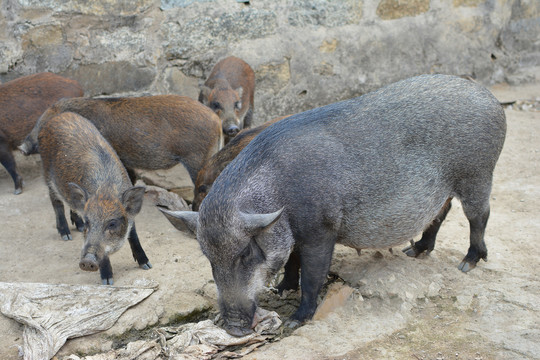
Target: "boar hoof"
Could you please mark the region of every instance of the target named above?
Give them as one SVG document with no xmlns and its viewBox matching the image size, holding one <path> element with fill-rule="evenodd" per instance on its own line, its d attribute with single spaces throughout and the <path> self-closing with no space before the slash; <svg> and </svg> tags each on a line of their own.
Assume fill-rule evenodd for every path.
<svg viewBox="0 0 540 360">
<path fill-rule="evenodd" d="M 145 263 L 147 264 L 140 264 L 139 267 L 144 270 L 148 270 L 152 268 L 152 264 L 149 262 Z"/>
<path fill-rule="evenodd" d="M 14 194 L 17 195 L 21 194 L 22 192 L 22 188 L 17 188 L 16 190 L 15 188 Z"/>
<path fill-rule="evenodd" d="M 470 264 L 464 260 L 458 265 L 458 269 L 465 273 L 471 270 L 476 266 L 471 264 Z"/>
<path fill-rule="evenodd" d="M 300 322 L 296 320 L 288 320 L 287 322 L 286 320 L 285 326 L 292 329 L 296 328 L 300 326 Z"/>
<path fill-rule="evenodd" d="M 411 245 L 406 247 L 407 248 L 402 249 L 402 253 L 403 251 L 407 256 L 412 257 L 416 257 L 421 254 L 420 253 L 415 247 L 415 244 L 413 240 L 411 240 Z"/>
<path fill-rule="evenodd" d="M 108 278 L 106 279 L 102 279 L 102 285 L 113 285 L 113 278 Z"/>
<path fill-rule="evenodd" d="M 66 235 L 62 235 L 62 240 L 66 241 L 71 240 L 72 240 L 72 238 L 71 234 L 64 234 Z"/>
</svg>

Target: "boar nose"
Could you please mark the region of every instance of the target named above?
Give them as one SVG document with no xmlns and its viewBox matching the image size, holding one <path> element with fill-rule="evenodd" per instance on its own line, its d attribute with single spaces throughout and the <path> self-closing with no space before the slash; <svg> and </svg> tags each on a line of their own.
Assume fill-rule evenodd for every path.
<svg viewBox="0 0 540 360">
<path fill-rule="evenodd" d="M 252 329 L 243 327 L 226 325 L 227 326 L 224 326 L 225 331 L 229 334 L 236 337 L 242 337 L 253 333 L 254 332 Z"/>
<path fill-rule="evenodd" d="M 237 135 L 240 130 L 236 125 L 235 125 L 228 127 L 226 130 L 226 135 L 233 137 Z"/>
<path fill-rule="evenodd" d="M 79 264 L 80 268 L 85 271 L 96 271 L 99 269 L 99 265 L 97 261 L 96 256 L 93 254 L 87 254 L 81 260 Z"/>
</svg>

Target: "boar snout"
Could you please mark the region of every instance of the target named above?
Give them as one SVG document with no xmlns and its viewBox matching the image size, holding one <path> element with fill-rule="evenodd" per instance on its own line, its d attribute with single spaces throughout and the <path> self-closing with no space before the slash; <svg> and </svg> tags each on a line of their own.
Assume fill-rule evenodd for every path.
<svg viewBox="0 0 540 360">
<path fill-rule="evenodd" d="M 233 324 L 227 324 L 223 326 L 225 327 L 224 328 L 228 334 L 229 334 L 236 337 L 241 337 L 252 334 L 254 332 L 252 329 L 248 328 L 237 326 Z"/>
<path fill-rule="evenodd" d="M 240 130 L 238 126 L 234 125 L 232 125 L 227 128 L 226 127 L 225 134 L 228 136 L 233 137 L 237 135 Z"/>
<path fill-rule="evenodd" d="M 81 260 L 79 264 L 80 268 L 85 271 L 97 271 L 99 268 L 99 264 L 98 264 L 96 256 L 93 254 L 86 254 Z"/>
<path fill-rule="evenodd" d="M 233 319 L 229 318 L 224 321 L 223 327 L 227 333 L 233 336 L 241 337 L 252 334 L 254 332 L 248 321 L 237 318 Z"/>
</svg>

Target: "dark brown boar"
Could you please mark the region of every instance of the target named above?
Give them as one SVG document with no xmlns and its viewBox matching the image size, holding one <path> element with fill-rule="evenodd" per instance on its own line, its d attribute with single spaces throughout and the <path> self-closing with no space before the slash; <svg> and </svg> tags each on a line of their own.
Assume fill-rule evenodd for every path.
<svg viewBox="0 0 540 360">
<path fill-rule="evenodd" d="M 91 122 L 74 113 L 65 112 L 47 119 L 42 123 L 38 138 L 45 179 L 48 186 L 51 200 L 56 216 L 57 229 L 64 240 L 70 240 L 71 236 L 65 216 L 64 202 L 84 220 L 84 243 L 79 266 L 82 270 L 95 271 L 99 269 L 103 284 L 112 284 L 112 268 L 108 256 L 120 249 L 127 238 L 131 246 L 133 256 L 141 268 L 148 269 L 152 267 L 140 243 L 135 229 L 134 218 L 141 209 L 145 187 L 133 187 L 126 170 L 114 150 Z"/>
<path fill-rule="evenodd" d="M 111 98 L 77 98 L 61 100 L 46 111 L 19 148 L 27 155 L 39 151 L 36 140 L 41 122 L 63 112 L 74 112 L 90 120 L 115 149 L 134 182 L 134 169 L 156 170 L 169 168 L 179 163 L 185 165 L 194 183 L 198 172 L 208 158 L 218 151 L 222 143 L 222 138 L 220 122 L 216 114 L 198 102 L 188 97 L 173 95 L 158 95 L 158 96 Z"/>
<path fill-rule="evenodd" d="M 252 124 L 254 101 L 255 79 L 254 71 L 246 62 L 239 58 L 232 56 L 219 61 L 214 67 L 206 82 L 201 86 L 201 90 L 199 96 L 199 101 L 211 108 L 218 115 L 221 120 L 223 132 L 226 135 L 225 144 L 243 128 L 250 128 Z"/>
<path fill-rule="evenodd" d="M 198 211 L 202 201 L 210 190 L 215 180 L 223 170 L 240 152 L 246 145 L 262 131 L 272 124 L 289 116 L 288 114 L 287 116 L 279 117 L 266 122 L 259 126 L 251 129 L 244 129 L 225 146 L 218 152 L 211 157 L 204 165 L 198 174 L 194 189 L 194 199 L 192 205 L 193 211 Z"/>
<path fill-rule="evenodd" d="M 0 161 L 14 180 L 15 188 L 15 194 L 21 194 L 23 186 L 23 179 L 17 171 L 15 160 L 12 153 L 33 127 L 38 119 L 45 110 L 61 98 L 76 97 L 83 96 L 83 90 L 77 82 L 52 73 L 39 73 L 18 78 L 0 85 Z"/>
</svg>

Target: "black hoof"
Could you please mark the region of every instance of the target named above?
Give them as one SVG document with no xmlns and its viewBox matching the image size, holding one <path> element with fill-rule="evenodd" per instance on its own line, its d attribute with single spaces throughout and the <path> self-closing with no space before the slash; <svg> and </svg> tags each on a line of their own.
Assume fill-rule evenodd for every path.
<svg viewBox="0 0 540 360">
<path fill-rule="evenodd" d="M 148 270 L 152 268 L 152 264 L 149 262 L 148 262 L 144 264 L 140 264 L 139 267 L 144 270 Z"/>
<path fill-rule="evenodd" d="M 403 249 L 402 250 L 407 256 L 412 257 L 417 257 L 421 252 L 420 253 L 418 249 L 416 249 L 415 244 L 413 240 L 410 241 L 411 245 L 406 247 Z"/>
</svg>

